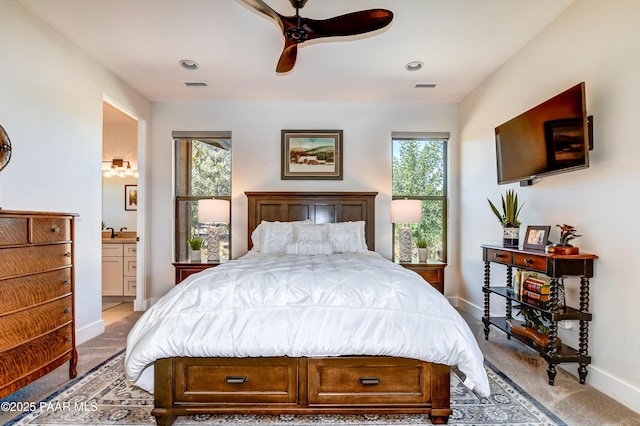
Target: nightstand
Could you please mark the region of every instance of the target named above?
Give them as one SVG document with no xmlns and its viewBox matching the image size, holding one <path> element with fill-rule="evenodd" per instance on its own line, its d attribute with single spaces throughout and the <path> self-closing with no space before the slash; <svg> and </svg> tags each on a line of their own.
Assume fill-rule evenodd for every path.
<svg viewBox="0 0 640 426">
<path fill-rule="evenodd" d="M 190 275 L 195 273 L 200 272 L 206 269 L 218 266 L 222 263 L 220 262 L 201 262 L 183 261 L 178 262 L 174 262 L 173 264 L 175 268 L 175 284 L 177 285 Z"/>
<path fill-rule="evenodd" d="M 447 265 L 446 263 L 434 260 L 427 260 L 427 262 L 396 262 L 400 265 L 417 273 L 422 276 L 422 278 L 443 294 L 444 294 L 444 269 Z"/>
</svg>

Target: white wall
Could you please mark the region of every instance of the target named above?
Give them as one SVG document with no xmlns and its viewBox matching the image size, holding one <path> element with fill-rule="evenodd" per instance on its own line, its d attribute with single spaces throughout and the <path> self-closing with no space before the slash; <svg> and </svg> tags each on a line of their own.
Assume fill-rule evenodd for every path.
<svg viewBox="0 0 640 426">
<path fill-rule="evenodd" d="M 102 213 L 102 220 L 105 224 L 105 227 L 112 227 L 117 232 L 120 228 L 126 227 L 128 232 L 137 231 L 137 210 L 125 210 L 125 185 L 137 185 L 137 178 L 129 176 L 124 178 L 116 177 L 103 178 L 102 189 L 103 193 L 102 200 L 103 204 Z"/>
<path fill-rule="evenodd" d="M 398 104 L 246 103 L 201 103 L 158 103 L 153 106 L 151 157 L 153 168 L 151 176 L 153 183 L 150 209 L 153 213 L 150 225 L 153 238 L 151 258 L 152 287 L 150 296 L 155 299 L 166 293 L 174 284 L 174 273 L 172 265 L 173 195 L 172 131 L 232 131 L 232 257 L 237 257 L 247 251 L 247 205 L 245 191 L 379 191 L 376 203 L 376 250 L 385 257 L 391 258 L 391 225 L 389 219 L 389 204 L 391 197 L 391 131 L 447 131 L 452 133 L 451 146 L 456 145 L 457 131 L 457 106 L 445 104 L 422 104 L 402 105 Z M 344 133 L 344 164 L 343 181 L 314 181 L 280 180 L 281 129 L 342 129 Z"/>
<path fill-rule="evenodd" d="M 594 277 L 591 282 L 590 305 L 594 320 L 590 325 L 589 351 L 592 356 L 587 382 L 635 410 L 640 412 L 640 341 L 636 325 L 640 289 L 636 276 L 636 244 L 639 240 L 637 184 L 640 180 L 640 169 L 637 164 L 640 152 L 637 134 L 640 92 L 640 24 L 640 2 L 633 0 L 579 0 L 524 49 L 510 60 L 460 104 L 461 182 L 460 233 L 461 274 L 463 281 L 458 293 L 466 309 L 480 316 L 483 304 L 482 282 L 483 274 L 480 245 L 484 243 L 500 243 L 500 228 L 486 201 L 487 197 L 496 200 L 507 188 L 514 188 L 525 203 L 522 215 L 523 223 L 522 232 L 530 225 L 567 223 L 576 226 L 582 237 L 574 241 L 582 251 L 598 254 Z M 494 127 L 581 81 L 585 81 L 588 113 L 594 116 L 594 149 L 591 153 L 591 167 L 586 170 L 545 178 L 530 187 L 521 188 L 516 185 L 497 186 L 495 172 Z M 572 300 L 576 301 L 577 283 L 573 282 L 569 289 Z M 496 302 L 492 307 L 497 315 L 501 311 Z M 566 368 L 575 375 L 575 365 Z M 557 227 L 551 235 L 557 241 Z M 575 332 L 565 338 L 575 340 Z M 504 276 L 504 270 L 494 277 Z"/>
<path fill-rule="evenodd" d="M 0 207 L 5 209 L 73 212 L 80 214 L 76 221 L 75 274 L 77 333 L 79 343 L 101 333 L 104 327 L 101 317 L 101 247 L 100 234 L 102 183 L 101 171 L 102 145 L 102 108 L 103 96 L 107 95 L 143 119 L 148 119 L 150 112 L 149 103 L 79 49 L 31 15 L 13 0 L 2 0 L 0 4 L 0 43 L 2 47 L 2 58 L 0 68 L 0 122 L 10 137 L 13 149 L 12 160 L 0 174 Z"/>
</svg>

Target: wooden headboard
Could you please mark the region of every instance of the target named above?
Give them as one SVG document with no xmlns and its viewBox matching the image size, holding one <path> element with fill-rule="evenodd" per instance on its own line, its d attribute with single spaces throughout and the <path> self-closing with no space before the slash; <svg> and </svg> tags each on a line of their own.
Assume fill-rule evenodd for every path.
<svg viewBox="0 0 640 426">
<path fill-rule="evenodd" d="M 375 198 L 378 192 L 245 192 L 248 199 L 248 249 L 252 248 L 251 233 L 263 221 L 289 221 L 310 220 L 316 224 L 355 221 L 365 221 L 365 237 L 369 250 L 375 250 Z"/>
</svg>

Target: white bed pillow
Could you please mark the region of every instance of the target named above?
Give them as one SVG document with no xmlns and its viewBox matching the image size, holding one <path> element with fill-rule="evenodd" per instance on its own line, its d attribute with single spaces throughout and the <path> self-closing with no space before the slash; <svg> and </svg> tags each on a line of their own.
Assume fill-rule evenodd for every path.
<svg viewBox="0 0 640 426">
<path fill-rule="evenodd" d="M 328 224 L 328 238 L 331 244 L 334 253 L 351 253 L 364 252 L 368 251 L 366 243 L 364 230 L 365 222 L 363 221 L 355 221 L 351 222 L 332 223 Z"/>
<path fill-rule="evenodd" d="M 262 246 L 262 242 L 264 238 L 264 233 L 270 222 L 265 221 L 263 220 L 254 230 L 251 235 L 252 245 L 252 250 L 257 251 L 261 251 Z"/>
<path fill-rule="evenodd" d="M 299 255 L 309 256 L 320 255 L 328 255 L 333 253 L 331 243 L 327 240 L 323 241 L 298 241 L 289 243 L 286 245 L 285 252 L 286 254 Z"/>
<path fill-rule="evenodd" d="M 316 224 L 310 222 L 306 223 L 294 223 L 294 241 L 300 242 L 301 241 L 324 241 L 328 240 L 328 229 L 326 224 Z"/>
<path fill-rule="evenodd" d="M 284 245 L 282 242 L 278 242 L 281 238 L 285 239 L 284 243 L 289 242 L 294 240 L 293 235 L 293 226 L 300 224 L 311 224 L 311 220 L 288 222 L 282 222 L 276 221 L 272 222 L 263 220 L 254 230 L 251 235 L 252 245 L 252 250 L 260 252 L 277 253 L 284 253 Z M 269 246 L 265 252 L 264 248 L 266 243 Z M 284 233 L 283 236 L 279 234 Z"/>
<path fill-rule="evenodd" d="M 284 253 L 287 244 L 293 241 L 293 223 L 289 222 L 272 222 L 267 225 L 265 230 L 263 239 L 261 243 L 261 252 L 266 253 Z"/>
</svg>

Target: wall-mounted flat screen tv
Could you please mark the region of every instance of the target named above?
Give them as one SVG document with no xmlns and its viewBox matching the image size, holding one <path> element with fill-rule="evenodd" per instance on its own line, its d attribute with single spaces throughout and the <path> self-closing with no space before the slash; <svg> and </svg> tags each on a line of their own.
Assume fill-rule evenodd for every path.
<svg viewBox="0 0 640 426">
<path fill-rule="evenodd" d="M 585 84 L 582 82 L 495 128 L 495 132 L 498 184 L 519 182 L 523 185 L 531 184 L 533 180 L 545 176 L 589 167 L 589 150 L 590 134 L 585 102 Z"/>
</svg>

